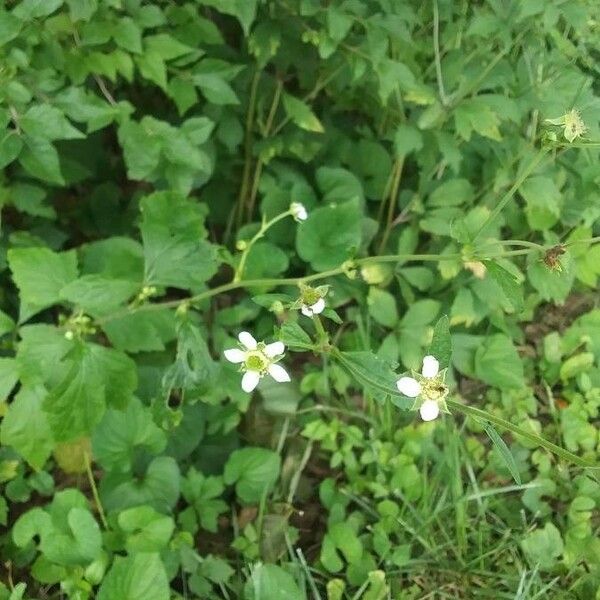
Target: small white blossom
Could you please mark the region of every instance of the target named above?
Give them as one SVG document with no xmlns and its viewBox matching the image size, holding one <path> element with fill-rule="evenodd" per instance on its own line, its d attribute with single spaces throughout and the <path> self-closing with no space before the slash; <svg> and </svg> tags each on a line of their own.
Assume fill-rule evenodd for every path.
<svg viewBox="0 0 600 600">
<path fill-rule="evenodd" d="M 440 367 L 439 362 L 434 356 L 428 355 L 424 357 L 420 376 L 415 374 L 415 377 L 403 376 L 397 382 L 398 389 L 403 395 L 416 399 L 415 406 L 418 406 L 421 417 L 424 421 L 430 421 L 436 419 L 440 412 L 440 403 L 443 403 L 448 390 L 444 382 L 444 372 L 440 373 Z"/>
<path fill-rule="evenodd" d="M 243 331 L 237 336 L 242 348 L 232 348 L 224 351 L 225 358 L 230 362 L 241 365 L 241 369 L 244 374 L 241 383 L 241 387 L 245 392 L 250 393 L 256 388 L 260 380 L 264 375 L 268 374 L 277 382 L 290 382 L 290 377 L 286 370 L 278 363 L 285 351 L 285 345 L 279 341 L 268 344 L 257 342 L 249 332 Z"/>
<path fill-rule="evenodd" d="M 300 222 L 305 221 L 308 217 L 308 213 L 304 205 L 298 202 L 292 202 L 290 206 L 290 210 L 294 219 Z"/>
<path fill-rule="evenodd" d="M 321 313 L 322 313 L 326 306 L 324 298 L 319 298 L 316 302 L 311 305 L 302 304 L 301 309 L 302 314 L 308 317 L 312 317 Z"/>
</svg>

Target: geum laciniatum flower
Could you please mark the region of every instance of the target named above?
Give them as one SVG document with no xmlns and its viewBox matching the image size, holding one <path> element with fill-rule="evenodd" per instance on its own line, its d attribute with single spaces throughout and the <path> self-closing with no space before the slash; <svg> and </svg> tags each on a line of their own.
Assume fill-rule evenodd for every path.
<svg viewBox="0 0 600 600">
<path fill-rule="evenodd" d="M 305 207 L 302 203 L 296 202 L 292 202 L 290 206 L 290 210 L 294 219 L 299 222 L 305 221 L 308 217 L 308 213 Z"/>
<path fill-rule="evenodd" d="M 433 356 L 428 355 L 423 358 L 422 370 L 420 374 L 412 372 L 413 377 L 405 376 L 401 377 L 397 382 L 398 389 L 403 395 L 416 399 L 413 408 L 418 408 L 421 416 L 424 421 L 430 421 L 435 419 L 439 414 L 441 409 L 446 410 L 445 399 L 448 393 L 448 389 L 444 382 L 446 369 L 440 371 L 439 361 Z"/>
<path fill-rule="evenodd" d="M 268 344 L 257 342 L 249 332 L 243 331 L 238 336 L 241 347 L 224 350 L 224 357 L 230 362 L 241 365 L 242 376 L 241 387 L 245 392 L 250 393 L 256 388 L 261 378 L 267 374 L 271 376 L 276 382 L 290 382 L 290 377 L 286 370 L 277 363 L 283 356 L 285 349 L 284 344 L 279 341 Z"/>
<path fill-rule="evenodd" d="M 329 285 L 321 286 L 314 288 L 304 285 L 300 285 L 300 296 L 298 300 L 292 304 L 291 308 L 299 308 L 304 316 L 311 318 L 322 313 L 326 307 L 325 297 L 328 293 Z"/>
</svg>

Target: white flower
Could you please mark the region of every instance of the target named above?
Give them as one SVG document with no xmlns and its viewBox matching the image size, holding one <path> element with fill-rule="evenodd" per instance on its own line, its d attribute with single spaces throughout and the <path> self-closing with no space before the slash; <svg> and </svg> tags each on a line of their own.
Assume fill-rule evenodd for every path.
<svg viewBox="0 0 600 600">
<path fill-rule="evenodd" d="M 308 317 L 312 317 L 321 313 L 322 313 L 326 306 L 324 298 L 319 298 L 316 302 L 311 305 L 302 304 L 301 309 L 302 314 Z"/>
<path fill-rule="evenodd" d="M 421 416 L 424 421 L 430 421 L 435 419 L 439 414 L 440 410 L 440 406 L 448 392 L 448 390 L 443 381 L 444 373 L 440 373 L 440 367 L 439 362 L 434 356 L 428 355 L 424 357 L 421 373 L 421 376 L 414 377 L 404 376 L 397 381 L 397 386 L 399 391 L 406 396 L 417 399 L 417 404 L 420 400 L 419 411 Z"/>
<path fill-rule="evenodd" d="M 230 362 L 241 365 L 241 369 L 244 373 L 241 383 L 242 389 L 248 393 L 252 392 L 257 386 L 260 380 L 265 374 L 269 374 L 276 382 L 289 382 L 290 378 L 286 370 L 281 365 L 276 364 L 285 352 L 285 345 L 279 341 L 268 344 L 257 342 L 249 332 L 241 331 L 238 338 L 242 348 L 232 348 L 224 351 L 225 358 Z"/>
<path fill-rule="evenodd" d="M 308 217 L 308 213 L 304 205 L 298 202 L 292 202 L 290 206 L 290 210 L 294 219 L 300 222 L 305 221 Z"/>
<path fill-rule="evenodd" d="M 572 109 L 560 117 L 553 119 L 546 119 L 546 122 L 555 125 L 563 126 L 563 135 L 569 142 L 573 142 L 578 137 L 585 135 L 587 128 L 579 113 L 576 109 Z"/>
</svg>

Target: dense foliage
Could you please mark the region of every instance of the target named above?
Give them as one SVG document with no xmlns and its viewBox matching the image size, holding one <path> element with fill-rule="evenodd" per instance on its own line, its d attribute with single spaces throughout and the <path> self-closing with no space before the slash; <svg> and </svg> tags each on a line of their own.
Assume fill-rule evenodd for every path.
<svg viewBox="0 0 600 600">
<path fill-rule="evenodd" d="M 0 599 L 155 600 L 186 598 L 238 600 L 369 600 L 435 598 L 600 598 L 600 562 L 598 473 L 600 386 L 600 309 L 596 308 L 600 253 L 600 72 L 600 9 L 596 0 L 190 0 L 4 0 L 0 13 L 1 310 L 0 541 Z M 422 400 L 435 391 L 434 413 L 425 411 Z"/>
</svg>

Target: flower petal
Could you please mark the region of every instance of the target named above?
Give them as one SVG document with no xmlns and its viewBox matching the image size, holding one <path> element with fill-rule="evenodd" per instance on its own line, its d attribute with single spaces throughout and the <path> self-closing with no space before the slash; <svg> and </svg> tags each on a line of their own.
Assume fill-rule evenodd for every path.
<svg viewBox="0 0 600 600">
<path fill-rule="evenodd" d="M 313 314 L 318 314 L 322 313 L 325 307 L 325 299 L 321 298 L 309 308 L 312 310 Z"/>
<path fill-rule="evenodd" d="M 311 317 L 313 316 L 313 312 L 311 307 L 307 307 L 309 306 L 303 304 L 301 307 L 301 311 L 303 315 L 307 317 Z"/>
<path fill-rule="evenodd" d="M 264 349 L 264 353 L 267 357 L 272 358 L 284 354 L 285 350 L 285 345 L 281 341 L 277 341 L 270 344 L 266 345 Z"/>
<path fill-rule="evenodd" d="M 257 346 L 257 342 L 253 336 L 249 332 L 243 331 L 239 333 L 238 338 L 240 342 L 243 346 L 249 350 L 255 350 Z"/>
<path fill-rule="evenodd" d="M 427 378 L 432 378 L 436 377 L 439 372 L 439 363 L 437 359 L 430 355 L 428 355 L 423 358 L 422 375 Z"/>
<path fill-rule="evenodd" d="M 440 414 L 440 409 L 438 403 L 432 400 L 426 400 L 421 406 L 419 410 L 421 417 L 424 421 L 431 421 L 435 419 Z"/>
<path fill-rule="evenodd" d="M 271 364 L 268 368 L 268 372 L 271 376 L 276 382 L 288 382 L 291 380 L 289 375 L 285 369 L 281 366 L 277 364 Z"/>
<path fill-rule="evenodd" d="M 401 377 L 397 382 L 397 386 L 399 391 L 403 394 L 409 397 L 414 398 L 420 395 L 421 391 L 421 386 L 418 381 L 411 377 Z"/>
<path fill-rule="evenodd" d="M 226 359 L 230 362 L 235 363 L 243 363 L 246 357 L 246 353 L 240 349 L 236 348 L 231 348 L 233 349 L 228 349 L 224 351 L 224 355 Z"/>
<path fill-rule="evenodd" d="M 252 392 L 257 386 L 260 380 L 260 374 L 256 371 L 246 371 L 242 377 L 241 386 L 243 390 L 248 393 Z"/>
</svg>

